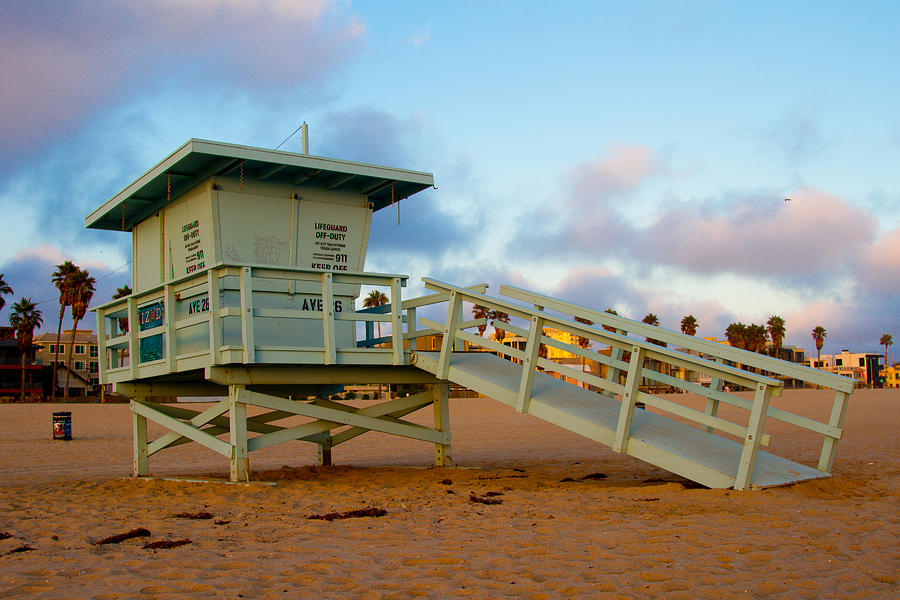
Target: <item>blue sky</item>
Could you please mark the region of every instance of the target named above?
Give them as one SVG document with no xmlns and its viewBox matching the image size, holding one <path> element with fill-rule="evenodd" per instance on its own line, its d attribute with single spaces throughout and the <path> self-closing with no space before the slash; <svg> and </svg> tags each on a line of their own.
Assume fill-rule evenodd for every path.
<svg viewBox="0 0 900 600">
<path fill-rule="evenodd" d="M 0 184 L 0 203 L 8 220 L 0 255 L 0 270 L 19 296 L 43 301 L 46 331 L 55 326 L 56 298 L 48 279 L 54 265 L 70 257 L 99 277 L 98 302 L 130 279 L 128 235 L 84 230 L 83 217 L 191 136 L 273 148 L 305 120 L 310 124 L 310 153 L 433 172 L 438 186 L 405 202 L 400 226 L 387 210 L 376 217 L 367 269 L 460 282 L 513 283 L 639 319 L 652 310 L 666 327 L 677 329 L 682 316 L 692 312 L 700 322 L 700 335 L 721 335 L 729 321 L 762 322 L 775 313 L 787 320 L 787 342 L 813 349 L 809 330 L 821 323 L 829 332 L 824 351 L 875 351 L 882 332 L 900 337 L 900 55 L 900 6 L 893 2 L 845 3 L 817 2 L 771 3 L 454 2 L 434 3 L 156 0 L 141 2 L 0 2 Z M 297 136 L 284 147 L 299 150 Z"/>
</svg>

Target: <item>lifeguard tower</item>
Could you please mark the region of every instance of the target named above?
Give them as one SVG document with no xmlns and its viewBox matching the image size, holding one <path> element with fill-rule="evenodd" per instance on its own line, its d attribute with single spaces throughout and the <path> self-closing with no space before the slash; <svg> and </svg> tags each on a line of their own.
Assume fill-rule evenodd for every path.
<svg viewBox="0 0 900 600">
<path fill-rule="evenodd" d="M 486 295 L 486 284 L 466 288 L 424 278 L 428 296 L 403 298 L 408 275 L 364 272 L 364 264 L 373 212 L 396 204 L 433 185 L 432 174 L 280 151 L 192 139 L 85 218 L 86 227 L 128 232 L 132 234 L 132 295 L 97 307 L 101 382 L 132 398 L 135 476 L 149 475 L 149 456 L 175 445 L 194 441 L 228 458 L 233 482 L 249 480 L 249 452 L 296 439 L 318 445 L 319 464 L 330 464 L 332 447 L 373 430 L 435 444 L 435 465 L 452 465 L 447 386 L 451 381 L 708 486 L 737 488 L 764 487 L 829 476 L 853 381 L 838 376 L 633 321 L 511 286 L 500 286 L 502 298 Z M 766 419 L 784 421 L 825 436 L 816 468 L 759 450 L 772 441 L 765 431 Z M 787 378 L 835 390 L 830 420 L 823 423 L 768 406 Z M 345 384 L 409 384 L 414 393 L 358 407 L 327 398 Z M 602 365 L 600 375 L 542 359 L 541 345 L 553 346 Z M 526 339 L 525 347 L 515 348 L 467 331 L 490 323 Z M 706 397 L 702 412 L 654 392 L 649 383 Z M 150 399 L 176 396 L 224 397 L 202 412 Z M 362 285 L 384 290 L 389 301 L 385 306 L 356 310 Z M 510 316 L 510 323 L 464 317 L 473 304 Z M 403 416 L 433 405 L 432 428 L 405 421 Z M 561 342 L 546 335 L 548 327 L 588 339 L 587 346 Z M 439 335 L 440 351 L 416 351 L 416 339 Z M 738 423 L 718 416 L 723 403 L 746 411 Z M 157 440 L 147 440 L 148 418 L 169 430 Z M 420 316 L 421 308 L 435 305 L 446 317 L 443 322 Z M 375 323 L 385 323 L 390 333 L 375 338 Z M 281 422 L 300 415 L 302 424 Z M 460 352 L 466 341 L 474 351 Z M 634 410 L 642 403 L 652 410 Z"/>
</svg>

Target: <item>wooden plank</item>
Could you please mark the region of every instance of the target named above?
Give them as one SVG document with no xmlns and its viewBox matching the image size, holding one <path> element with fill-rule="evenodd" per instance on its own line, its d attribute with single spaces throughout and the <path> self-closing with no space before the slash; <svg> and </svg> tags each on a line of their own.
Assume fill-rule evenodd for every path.
<svg viewBox="0 0 900 600">
<path fill-rule="evenodd" d="M 522 362 L 520 379 L 516 396 L 516 410 L 525 413 L 529 411 L 532 395 L 532 390 L 535 373 L 537 368 L 541 341 L 543 337 L 543 330 L 544 318 L 535 315 L 530 318 L 529 330 Z"/>
<path fill-rule="evenodd" d="M 198 429 L 229 410 L 229 403 L 226 399 L 215 404 L 204 411 L 192 417 L 187 423 L 191 426 Z M 170 446 L 184 437 L 178 433 L 174 432 L 169 432 L 155 440 L 150 444 L 147 450 L 149 455 L 153 455 L 157 452 Z M 168 411 L 159 410 L 172 416 Z"/>
<path fill-rule="evenodd" d="M 345 425 L 341 422 L 320 419 L 252 438 L 248 442 L 248 450 L 252 451 L 264 448 L 287 441 L 308 438 Z M 337 410 L 354 412 L 359 415 L 370 417 L 382 417 L 389 414 L 396 414 L 401 416 L 420 409 L 431 402 L 430 397 L 424 399 L 420 394 L 415 396 L 400 398 L 372 406 L 356 409 L 325 400 L 317 400 L 317 404 Z M 297 405 L 308 403 L 295 401 L 287 401 L 292 403 L 290 411 L 282 411 L 294 414 L 303 414 L 298 411 L 303 409 Z M 336 436 L 332 440 L 332 447 L 347 440 Z M 370 430 L 367 428 L 361 428 L 362 432 Z"/>
<path fill-rule="evenodd" d="M 163 426 L 207 447 L 217 453 L 227 457 L 231 457 L 231 445 L 208 434 L 160 412 L 146 404 L 139 402 L 135 402 L 131 405 L 133 411 Z"/>
<path fill-rule="evenodd" d="M 826 434 L 820 456 L 817 468 L 818 470 L 829 474 L 833 466 L 833 462 L 835 457 L 837 444 L 842 435 L 842 430 L 850 395 L 850 392 L 836 391 L 834 399 L 832 409 L 829 420 L 829 426 L 836 430 L 834 433 Z"/>
<path fill-rule="evenodd" d="M 252 299 L 253 289 L 253 280 L 250 267 L 241 268 L 240 283 L 241 323 L 243 354 L 243 364 L 252 364 L 256 362 L 255 347 L 255 341 L 253 317 L 253 303 Z"/>
<path fill-rule="evenodd" d="M 434 429 L 441 433 L 441 441 L 435 444 L 435 465 L 441 467 L 449 467 L 453 465 L 452 457 L 449 415 L 449 385 L 445 383 L 436 384 L 431 387 L 432 400 L 434 409 Z"/>
<path fill-rule="evenodd" d="M 149 476 L 149 458 L 147 424 L 147 418 L 143 415 L 135 411 L 134 406 L 135 402 L 133 399 L 131 404 L 133 427 L 133 472 L 135 477 Z"/>
<path fill-rule="evenodd" d="M 772 389 L 760 383 L 755 391 L 753 404 L 746 432 L 744 444 L 739 463 L 734 486 L 735 490 L 745 490 L 751 485 L 765 421 L 765 417 Z"/>
<path fill-rule="evenodd" d="M 405 363 L 403 343 L 402 318 L 402 310 L 401 278 L 393 278 L 391 281 L 391 302 L 392 312 L 391 312 L 393 363 L 395 365 L 401 365 Z"/>
<path fill-rule="evenodd" d="M 420 425 L 393 422 L 383 419 L 366 416 L 346 407 L 340 409 L 306 403 L 296 402 L 248 391 L 246 393 L 252 404 L 278 410 L 283 410 L 316 419 L 347 425 L 362 427 L 372 430 L 433 443 L 439 442 L 441 438 L 441 433 Z"/>
<path fill-rule="evenodd" d="M 138 379 L 138 369 L 140 360 L 139 343 L 138 334 L 140 330 L 137 307 L 137 302 L 134 296 L 130 296 L 127 300 L 129 325 L 128 343 L 129 363 L 131 374 L 131 379 Z"/>
<path fill-rule="evenodd" d="M 631 435 L 631 430 L 635 407 L 639 392 L 639 388 L 645 355 L 643 347 L 633 346 L 632 351 L 630 365 L 620 406 L 614 441 L 612 447 L 615 452 L 624 453 L 628 451 L 628 446 Z"/>
<path fill-rule="evenodd" d="M 169 372 L 176 372 L 176 358 L 177 354 L 175 308 L 175 294 L 172 285 L 167 285 L 164 289 L 165 327 L 165 346 L 167 365 Z"/>
<path fill-rule="evenodd" d="M 461 297 L 455 292 L 451 292 L 448 306 L 446 324 L 443 329 L 443 335 L 440 354 L 439 368 L 436 374 L 439 379 L 446 380 L 449 369 L 459 317 L 459 309 L 461 305 Z"/>
<path fill-rule="evenodd" d="M 230 480 L 234 482 L 243 481 L 249 481 L 249 463 L 247 437 L 247 422 L 246 409 L 248 397 L 244 386 L 235 385 L 229 387 L 228 408 L 230 420 Z"/>
<path fill-rule="evenodd" d="M 337 363 L 334 317 L 334 302 L 332 274 L 327 272 L 321 275 L 323 307 L 321 316 L 323 324 L 323 333 L 324 347 L 323 358 L 324 364 L 329 365 Z"/>
</svg>

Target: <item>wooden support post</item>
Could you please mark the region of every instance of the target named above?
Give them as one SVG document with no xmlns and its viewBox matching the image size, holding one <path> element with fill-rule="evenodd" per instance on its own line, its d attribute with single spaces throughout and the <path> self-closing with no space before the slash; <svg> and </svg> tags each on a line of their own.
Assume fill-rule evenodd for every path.
<svg viewBox="0 0 900 600">
<path fill-rule="evenodd" d="M 322 309 L 324 353 L 324 364 L 329 365 L 336 364 L 337 360 L 336 355 L 336 348 L 334 308 L 333 282 L 332 273 L 328 272 L 322 274 L 322 298 L 323 302 Z"/>
<path fill-rule="evenodd" d="M 220 364 L 220 356 L 219 351 L 222 344 L 222 330 L 220 316 L 219 278 L 216 269 L 209 269 L 207 273 L 208 279 L 209 323 L 210 363 L 214 365 Z"/>
<path fill-rule="evenodd" d="M 133 441 L 134 446 L 133 459 L 133 472 L 135 477 L 144 477 L 149 476 L 149 459 L 147 429 L 147 418 L 134 410 L 134 404 L 140 400 L 132 399 Z"/>
<path fill-rule="evenodd" d="M 743 450 L 741 455 L 734 486 L 734 490 L 746 490 L 752 485 L 752 478 L 765 423 L 765 419 L 772 390 L 768 385 L 758 384 L 755 394 L 746 432 Z"/>
<path fill-rule="evenodd" d="M 449 384 L 443 383 L 433 384 L 431 389 L 434 412 L 434 429 L 442 433 L 440 442 L 435 444 L 435 466 L 446 467 L 453 466 L 449 414 Z"/>
<path fill-rule="evenodd" d="M 712 398 L 707 398 L 705 409 L 705 414 L 712 416 L 716 416 L 719 408 L 720 402 L 719 400 Z M 722 378 L 716 377 L 711 380 L 709 388 L 712 391 L 722 391 L 723 383 Z M 703 428 L 708 432 L 712 433 L 715 429 L 711 426 L 707 426 Z M 720 357 L 714 361 L 718 364 L 724 364 L 724 359 Z"/>
<path fill-rule="evenodd" d="M 615 452 L 623 453 L 627 452 L 635 406 L 639 391 L 643 368 L 645 350 L 635 345 L 632 349 L 631 359 L 621 404 L 613 446 Z"/>
<path fill-rule="evenodd" d="M 140 343 L 138 335 L 140 331 L 136 299 L 132 296 L 127 299 L 129 326 L 129 339 L 128 346 L 131 377 L 133 380 L 138 379 L 138 369 L 140 361 Z"/>
<path fill-rule="evenodd" d="M 241 269 L 240 280 L 241 323 L 243 350 L 243 361 L 246 365 L 255 363 L 255 342 L 252 298 L 253 292 L 251 267 L 244 267 Z"/>
<path fill-rule="evenodd" d="M 109 359 L 106 347 L 106 338 L 107 334 L 106 325 L 106 312 L 102 309 L 98 309 L 96 318 L 97 320 L 98 358 L 98 366 L 99 370 L 98 375 L 101 386 L 104 382 L 105 377 L 109 364 Z"/>
<path fill-rule="evenodd" d="M 245 389 L 243 385 L 230 385 L 229 391 L 230 443 L 231 447 L 230 468 L 230 478 L 231 482 L 249 481 L 249 461 L 247 445 L 247 431 L 246 404 L 244 400 Z"/>
<path fill-rule="evenodd" d="M 461 300 L 456 291 L 451 291 L 448 306 L 448 310 L 445 328 L 444 328 L 440 354 L 436 376 L 440 379 L 446 380 L 449 374 L 450 362 L 452 352 L 454 348 L 454 340 L 456 333 L 461 304 Z"/>
<path fill-rule="evenodd" d="M 850 392 L 836 392 L 828 425 L 842 429 L 850 394 Z M 826 436 L 824 440 L 822 449 L 817 467 L 817 470 L 828 473 L 831 471 L 836 453 L 836 449 L 839 438 Z"/>
<path fill-rule="evenodd" d="M 333 439 L 331 435 L 323 435 L 321 441 L 317 442 L 317 466 L 332 466 L 332 455 Z"/>
<path fill-rule="evenodd" d="M 401 279 L 396 277 L 391 279 L 391 326 L 393 365 L 404 365 L 403 333 L 402 328 L 402 302 Z"/>
<path fill-rule="evenodd" d="M 168 368 L 170 373 L 176 372 L 176 358 L 177 354 L 176 341 L 176 334 L 175 293 L 172 285 L 167 284 L 164 289 L 165 338 L 165 349 Z"/>
<path fill-rule="evenodd" d="M 534 378 L 537 368 L 540 346 L 543 335 L 544 318 L 532 315 L 523 361 L 516 402 L 516 410 L 525 413 L 529 410 L 531 401 Z"/>
<path fill-rule="evenodd" d="M 417 321 L 417 311 L 416 307 L 410 307 L 407 311 L 407 332 L 411 334 L 416 332 L 418 328 Z M 408 341 L 408 349 L 414 352 L 417 348 L 417 338 L 410 338 Z"/>
</svg>

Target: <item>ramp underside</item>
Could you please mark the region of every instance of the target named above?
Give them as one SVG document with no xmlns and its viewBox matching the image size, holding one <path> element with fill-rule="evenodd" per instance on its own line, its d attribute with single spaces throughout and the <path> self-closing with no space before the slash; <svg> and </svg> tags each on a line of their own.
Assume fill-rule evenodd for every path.
<svg viewBox="0 0 900 600">
<path fill-rule="evenodd" d="M 633 418 L 630 441 L 626 453 L 711 488 L 728 488 L 734 485 L 743 446 L 734 441 L 644 410 L 636 410 Z M 527 413 L 609 446 L 613 445 L 620 407 L 619 401 L 565 382 L 543 373 L 535 373 L 531 405 Z M 450 362 L 448 380 L 515 407 L 522 367 L 489 353 L 454 353 Z M 768 453 L 760 451 L 757 457 L 751 485 L 755 488 L 778 486 L 806 480 L 828 477 L 826 473 Z M 437 373 L 439 352 L 415 352 L 413 359 L 414 365 L 433 374 Z"/>
</svg>

